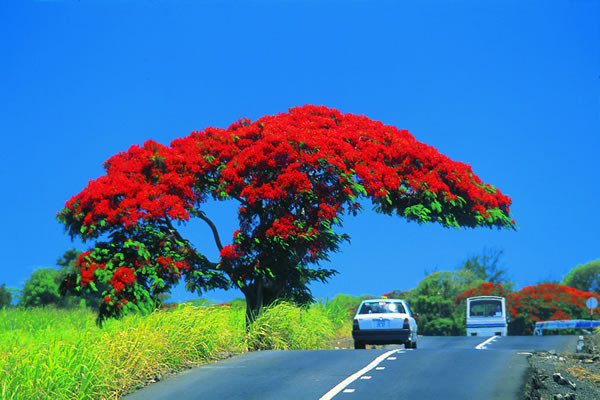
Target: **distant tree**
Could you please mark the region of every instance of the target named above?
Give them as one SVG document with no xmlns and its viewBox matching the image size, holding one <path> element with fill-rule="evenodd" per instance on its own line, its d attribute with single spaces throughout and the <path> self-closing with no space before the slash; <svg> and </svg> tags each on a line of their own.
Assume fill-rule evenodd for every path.
<svg viewBox="0 0 600 400">
<path fill-rule="evenodd" d="M 62 283 L 69 274 L 73 273 L 76 266 L 76 262 L 82 252 L 75 249 L 69 249 L 55 262 L 61 269 L 49 268 L 42 268 L 34 271 L 26 281 L 23 290 L 21 290 L 19 305 L 26 307 L 53 305 L 64 308 L 75 307 L 81 304 L 85 304 L 92 307 L 98 307 L 102 301 L 98 296 L 87 295 L 81 296 L 76 296 L 66 293 L 61 288 Z"/>
<path fill-rule="evenodd" d="M 418 313 L 418 319 L 419 333 L 428 336 L 455 336 L 463 334 L 465 329 L 462 325 L 460 316 L 453 301 L 438 295 L 431 296 L 419 295 L 409 299 L 409 303 L 414 311 Z"/>
<path fill-rule="evenodd" d="M 471 282 L 480 282 L 474 277 L 466 283 L 463 275 L 448 271 L 436 271 L 426 275 L 415 288 L 405 292 L 396 291 L 385 294 L 391 298 L 402 298 L 408 301 L 413 311 L 418 314 L 419 332 L 424 335 L 446 336 L 461 335 L 465 333 L 464 314 L 464 306 L 457 306 L 453 303 L 457 295 L 465 290 L 465 285 Z"/>
<path fill-rule="evenodd" d="M 584 291 L 592 291 L 600 295 L 600 259 L 576 267 L 567 274 L 561 284 Z"/>
<path fill-rule="evenodd" d="M 361 302 L 366 299 L 374 298 L 376 296 L 369 295 L 355 296 L 344 294 L 338 294 L 333 299 L 325 301 L 326 306 L 329 311 L 335 310 L 336 311 L 340 311 L 339 315 L 343 315 L 347 318 L 353 318 L 355 315 Z"/>
<path fill-rule="evenodd" d="M 456 272 L 446 271 L 436 271 L 426 275 L 425 278 L 418 283 L 417 287 L 410 291 L 412 295 L 440 296 L 443 298 L 452 300 L 468 286 L 480 281 L 474 274 L 470 274 L 469 278 L 465 278 L 465 274 L 460 274 Z"/>
<path fill-rule="evenodd" d="M 536 285 L 547 284 L 561 285 L 561 280 L 557 279 L 556 279 L 549 274 L 548 275 L 537 280 Z"/>
<path fill-rule="evenodd" d="M 496 188 L 481 181 L 468 165 L 451 160 L 432 147 L 418 142 L 409 132 L 366 118 L 323 107 L 306 105 L 275 116 L 266 116 L 254 122 L 244 119 L 225 129 L 209 128 L 175 140 L 168 147 L 151 141 L 114 156 L 105 163 L 106 174 L 90 182 L 84 190 L 69 200 L 57 216 L 70 235 L 86 240 L 105 239 L 80 256 L 75 273 L 66 279 L 73 291 L 99 291 L 98 281 L 110 285 L 102 294 L 105 301 L 100 308 L 99 318 L 116 317 L 128 311 L 153 309 L 160 303 L 159 294 L 169 292 L 182 278 L 186 280 L 188 290 L 197 292 L 217 288 L 239 288 L 246 298 L 248 322 L 252 320 L 264 306 L 281 299 L 305 304 L 313 300 L 308 284 L 315 281 L 325 282 L 338 271 L 321 267 L 349 236 L 335 232 L 343 215 L 356 215 L 361 209 L 361 201 L 370 202 L 376 212 L 397 216 L 420 223 L 434 222 L 446 227 L 516 228 L 509 212 L 511 200 Z M 204 203 L 210 200 L 232 200 L 238 204 L 239 229 L 233 232 L 231 245 L 223 245 L 216 226 L 205 212 Z M 219 252 L 218 260 L 210 261 L 185 238 L 176 226 L 197 217 L 208 224 Z"/>
<path fill-rule="evenodd" d="M 464 261 L 462 265 L 453 272 L 449 271 L 436 271 L 428 274 L 418 284 L 415 288 L 405 292 L 396 291 L 388 293 L 389 297 L 403 298 L 407 300 L 415 312 L 419 313 L 419 330 L 425 335 L 462 335 L 466 333 L 465 316 L 466 309 L 465 302 L 458 299 L 466 293 L 485 293 L 492 294 L 487 286 L 498 286 L 502 288 L 500 295 L 508 295 L 512 290 L 513 283 L 509 282 L 506 276 L 506 271 L 499 266 L 502 251 L 482 252 L 482 254 L 471 257 Z"/>
<path fill-rule="evenodd" d="M 42 306 L 53 304 L 57 305 L 61 303 L 62 297 L 59 291 L 60 280 L 61 278 L 60 271 L 52 268 L 42 268 L 34 271 L 26 281 L 20 297 L 19 306 L 29 307 Z"/>
<path fill-rule="evenodd" d="M 82 252 L 75 249 L 76 248 L 71 248 L 66 251 L 62 256 L 57 259 L 56 264 L 66 270 L 74 269 L 77 261 Z"/>
<path fill-rule="evenodd" d="M 0 287 L 0 309 L 7 307 L 11 305 L 12 297 L 12 295 L 8 288 L 5 287 L 5 284 L 1 284 Z"/>
<path fill-rule="evenodd" d="M 464 285 L 473 287 L 476 281 L 482 282 L 499 283 L 507 290 L 512 290 L 514 284 L 508 280 L 507 271 L 500 267 L 500 260 L 503 254 L 503 250 L 492 250 L 490 251 L 485 251 L 464 261 L 462 265 L 457 271 L 458 276 L 462 277 Z"/>
</svg>

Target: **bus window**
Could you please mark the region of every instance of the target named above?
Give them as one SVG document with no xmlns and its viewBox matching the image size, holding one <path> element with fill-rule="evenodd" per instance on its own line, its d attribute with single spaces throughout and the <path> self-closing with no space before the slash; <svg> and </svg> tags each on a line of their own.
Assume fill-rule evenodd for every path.
<svg viewBox="0 0 600 400">
<path fill-rule="evenodd" d="M 470 302 L 470 317 L 502 317 L 502 306 L 500 301 L 496 300 L 479 300 Z"/>
</svg>

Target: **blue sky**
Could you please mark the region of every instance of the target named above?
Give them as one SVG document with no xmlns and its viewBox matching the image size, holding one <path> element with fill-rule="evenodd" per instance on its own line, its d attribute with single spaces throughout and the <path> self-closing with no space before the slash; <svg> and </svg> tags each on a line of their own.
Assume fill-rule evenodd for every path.
<svg viewBox="0 0 600 400">
<path fill-rule="evenodd" d="M 519 231 L 447 229 L 432 224 L 420 225 L 368 212 L 345 219 L 344 230 L 353 240 L 334 256 L 330 265 L 341 272 L 328 283 L 311 285 L 314 296 L 375 294 L 413 288 L 429 270 L 454 270 L 462 261 L 487 249 L 505 251 L 500 264 L 519 288 L 546 279 L 560 279 L 575 266 L 600 258 L 600 169 L 597 158 L 600 147 L 600 2 L 595 0 L 563 1 L 283 1 L 151 1 L 109 0 L 53 1 L 9 0 L 0 3 L 0 86 L 1 176 L 0 283 L 19 288 L 35 268 L 56 266 L 56 259 L 71 247 L 85 251 L 88 245 L 71 241 L 54 217 L 66 201 L 103 173 L 102 163 L 114 154 L 150 138 L 164 144 L 207 126 L 226 127 L 243 116 L 253 120 L 303 104 L 325 105 L 409 130 L 415 137 L 453 159 L 468 163 L 482 180 L 497 187 L 513 199 L 512 213 Z M 230 238 L 237 225 L 232 204 L 208 204 L 207 213 L 218 223 L 222 238 Z M 208 229 L 199 222 L 185 227 L 186 234 L 213 260 L 218 255 Z M 207 298 L 222 302 L 240 296 L 237 291 L 207 293 Z M 176 289 L 175 300 L 195 297 Z"/>
</svg>

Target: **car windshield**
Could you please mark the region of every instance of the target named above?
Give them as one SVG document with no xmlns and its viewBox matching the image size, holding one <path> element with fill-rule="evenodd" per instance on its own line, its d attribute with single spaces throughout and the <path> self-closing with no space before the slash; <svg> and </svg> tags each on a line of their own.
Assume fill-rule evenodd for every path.
<svg viewBox="0 0 600 400">
<path fill-rule="evenodd" d="M 373 302 L 363 303 L 363 304 L 358 314 L 386 313 L 406 313 L 402 303 L 396 302 L 388 302 L 382 301 L 380 302 Z"/>
<path fill-rule="evenodd" d="M 487 317 L 502 316 L 502 312 L 501 301 L 497 300 L 479 300 L 470 302 L 470 317 Z"/>
</svg>

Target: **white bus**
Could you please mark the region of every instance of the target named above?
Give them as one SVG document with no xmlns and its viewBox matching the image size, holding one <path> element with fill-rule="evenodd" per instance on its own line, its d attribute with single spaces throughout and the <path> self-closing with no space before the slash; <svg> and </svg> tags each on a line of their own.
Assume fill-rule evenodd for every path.
<svg viewBox="0 0 600 400">
<path fill-rule="evenodd" d="M 494 296 L 480 296 L 467 298 L 466 307 L 467 305 L 466 314 L 467 336 L 506 336 L 509 317 L 506 311 L 506 305 L 505 298 Z"/>
</svg>

